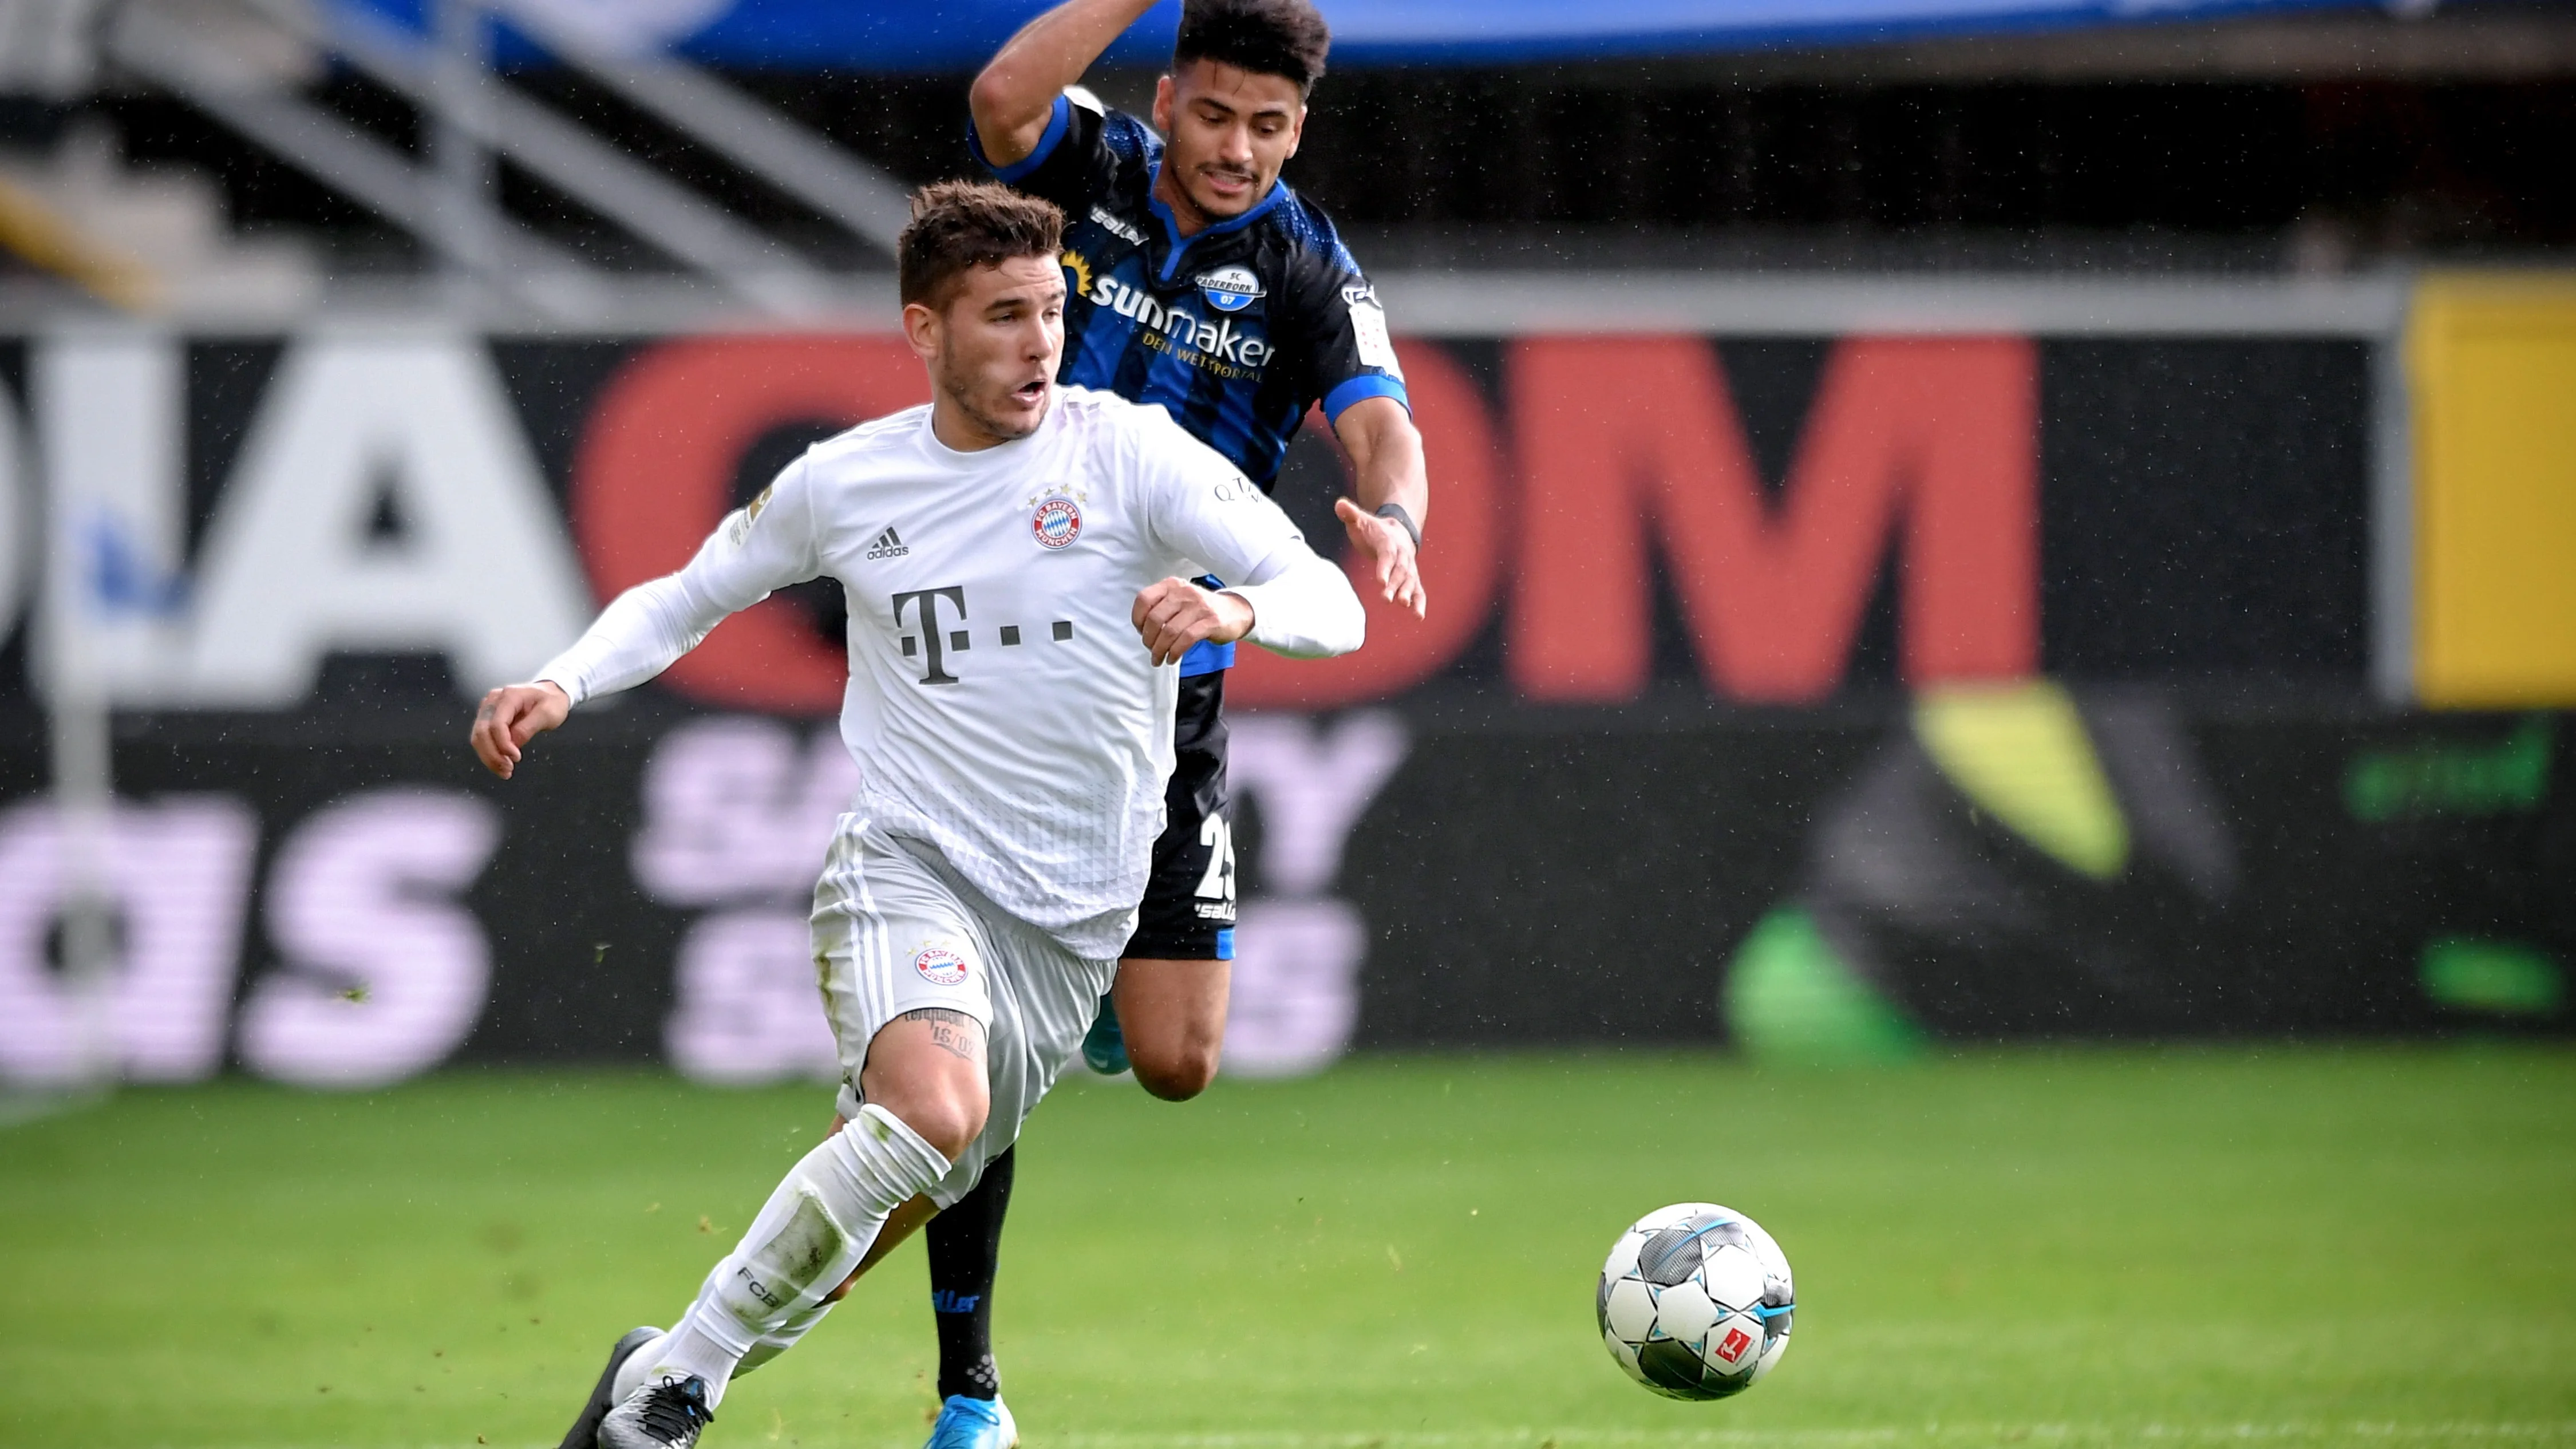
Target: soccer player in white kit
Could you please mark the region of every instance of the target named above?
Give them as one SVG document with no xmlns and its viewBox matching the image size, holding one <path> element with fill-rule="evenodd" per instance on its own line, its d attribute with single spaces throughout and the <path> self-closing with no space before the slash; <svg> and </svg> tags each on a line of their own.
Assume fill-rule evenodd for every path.
<svg viewBox="0 0 2576 1449">
<path fill-rule="evenodd" d="M 796 1164 L 672 1330 L 622 1338 L 584 1416 L 602 1449 L 678 1449 L 695 1443 L 733 1377 L 796 1342 L 867 1265 L 975 1183 L 1077 1050 L 1133 924 L 1163 816 L 1180 656 L 1200 640 L 1244 640 L 1302 658 L 1346 653 L 1362 643 L 1363 610 L 1340 568 L 1314 555 L 1285 515 L 1233 467 L 1155 409 L 1054 383 L 1062 340 L 1061 214 L 1050 204 L 991 185 L 946 182 L 920 192 L 899 251 L 906 335 L 931 372 L 935 400 L 820 443 L 720 527 L 681 572 L 628 591 L 534 680 L 486 696 L 472 738 L 482 762 L 507 779 L 532 738 L 588 698 L 650 680 L 726 617 L 786 585 L 828 574 L 846 590 L 850 675 L 840 727 L 862 775 L 817 887 L 812 922 L 816 970 L 843 1067 L 839 1129 Z M 1244 583 L 1213 593 L 1187 581 L 1209 571 Z"/>
</svg>

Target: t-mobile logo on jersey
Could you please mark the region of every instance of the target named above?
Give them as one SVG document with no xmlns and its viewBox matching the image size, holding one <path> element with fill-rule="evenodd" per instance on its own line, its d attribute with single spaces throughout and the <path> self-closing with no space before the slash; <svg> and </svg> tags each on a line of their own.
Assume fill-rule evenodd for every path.
<svg viewBox="0 0 2576 1449">
<path fill-rule="evenodd" d="M 938 602 L 945 599 L 954 609 L 956 622 L 964 623 L 968 616 L 963 587 L 952 586 L 891 594 L 897 628 L 904 628 L 906 612 L 913 613 L 920 634 L 899 634 L 898 646 L 904 659 L 926 658 L 926 671 L 918 682 L 926 686 L 960 683 L 958 677 L 945 671 L 948 655 L 970 651 L 973 633 L 965 628 L 942 630 Z M 1050 623 L 1048 631 L 1051 642 L 1063 643 L 1073 638 L 1073 622 L 1059 619 Z M 997 632 L 998 642 L 1007 649 L 1022 643 L 1022 631 L 1019 625 L 1004 625 Z"/>
<path fill-rule="evenodd" d="M 916 608 L 921 635 L 903 634 L 899 639 L 900 651 L 907 659 L 926 653 L 927 669 L 919 682 L 926 685 L 958 683 L 958 679 L 943 669 L 943 647 L 937 604 L 943 598 L 953 606 L 960 623 L 968 617 L 963 587 L 949 587 L 895 593 L 891 596 L 897 628 L 903 627 L 906 608 Z M 970 633 L 960 628 L 947 633 L 947 649 L 964 653 L 971 645 Z"/>
</svg>

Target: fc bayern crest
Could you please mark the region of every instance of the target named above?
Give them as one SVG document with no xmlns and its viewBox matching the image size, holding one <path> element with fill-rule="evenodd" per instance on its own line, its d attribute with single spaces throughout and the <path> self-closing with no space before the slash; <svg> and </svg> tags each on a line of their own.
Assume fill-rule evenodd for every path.
<svg viewBox="0 0 2576 1449">
<path fill-rule="evenodd" d="M 969 971 L 967 960 L 958 952 L 942 946 L 929 946 L 917 953 L 913 964 L 918 973 L 933 984 L 944 986 L 960 986 L 966 979 Z"/>
<path fill-rule="evenodd" d="M 1058 493 L 1042 499 L 1038 504 L 1031 523 L 1032 536 L 1040 546 L 1050 550 L 1061 550 L 1073 544 L 1079 537 L 1084 524 L 1078 504 L 1071 498 Z"/>
</svg>

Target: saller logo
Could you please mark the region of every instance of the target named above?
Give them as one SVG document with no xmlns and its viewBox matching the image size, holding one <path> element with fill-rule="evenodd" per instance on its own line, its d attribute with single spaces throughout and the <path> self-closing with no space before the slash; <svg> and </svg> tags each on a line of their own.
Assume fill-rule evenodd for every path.
<svg viewBox="0 0 2576 1449">
<path fill-rule="evenodd" d="M 1101 207 L 1093 206 L 1089 213 L 1089 219 L 1113 235 L 1133 245 L 1142 246 L 1146 239 L 1140 231 Z"/>
</svg>

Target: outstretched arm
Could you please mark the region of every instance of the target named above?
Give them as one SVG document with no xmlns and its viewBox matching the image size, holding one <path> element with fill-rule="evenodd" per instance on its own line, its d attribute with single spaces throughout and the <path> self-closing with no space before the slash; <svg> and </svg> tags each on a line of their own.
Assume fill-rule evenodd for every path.
<svg viewBox="0 0 2576 1449">
<path fill-rule="evenodd" d="M 695 646 L 728 615 L 753 605 L 775 589 L 816 576 L 819 565 L 804 465 L 792 465 L 752 503 L 728 516 L 680 571 L 630 588 L 613 600 L 579 639 L 541 668 L 533 680 L 493 690 L 483 698 L 470 741 L 483 766 L 504 779 L 511 778 L 533 736 L 562 725 L 573 707 L 598 695 L 632 687 L 656 676 Z"/>
<path fill-rule="evenodd" d="M 1107 47 L 1155 4 L 1155 0 L 1069 0 L 1026 24 L 981 71 L 970 90 L 970 104 L 976 135 L 986 161 L 1005 168 L 1030 157 L 1043 137 L 1059 93 L 1076 82 Z"/>
<path fill-rule="evenodd" d="M 573 645 L 547 663 L 532 681 L 491 690 L 483 699 L 470 742 L 484 766 L 503 779 L 511 778 L 529 740 L 562 725 L 576 702 L 636 685 L 659 674 L 705 637 L 731 611 L 684 571 L 637 586 L 620 595 Z"/>
<path fill-rule="evenodd" d="M 1354 546 L 1370 560 L 1384 598 L 1424 617 L 1428 597 L 1420 578 L 1414 536 L 1394 519 L 1375 516 L 1377 508 L 1392 503 L 1403 509 L 1418 530 L 1426 527 L 1428 504 L 1427 468 L 1421 438 L 1406 408 L 1391 397 L 1368 397 L 1344 409 L 1334 428 L 1354 464 L 1356 501 L 1338 500 L 1336 510 Z"/>
</svg>

